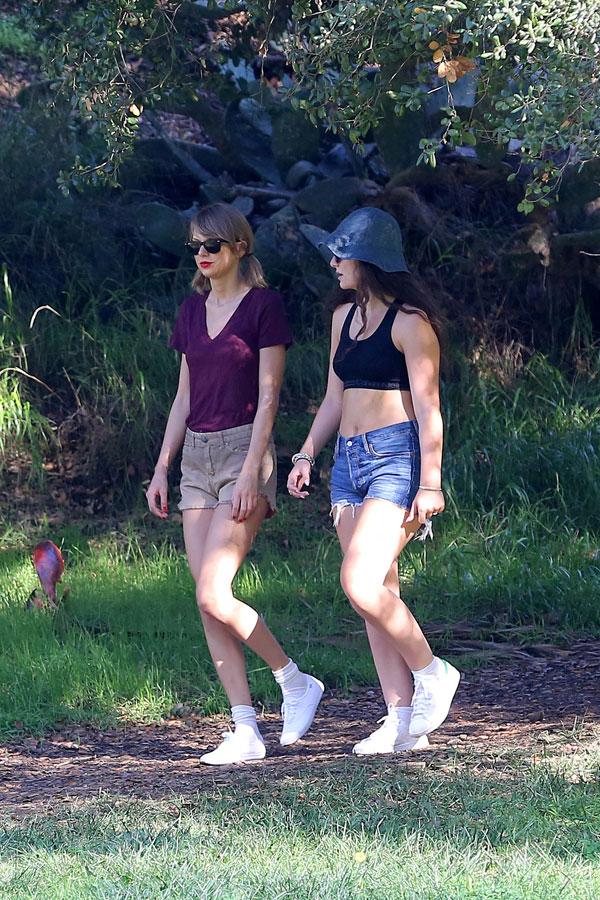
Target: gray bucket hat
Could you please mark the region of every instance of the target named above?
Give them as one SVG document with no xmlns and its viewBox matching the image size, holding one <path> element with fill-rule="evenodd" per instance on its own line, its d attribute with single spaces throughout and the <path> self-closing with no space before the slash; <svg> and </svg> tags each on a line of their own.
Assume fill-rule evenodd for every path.
<svg viewBox="0 0 600 900">
<path fill-rule="evenodd" d="M 387 272 L 409 272 L 404 255 L 401 231 L 397 221 L 393 216 L 377 208 L 365 207 L 349 213 L 333 232 L 329 233 L 314 226 L 301 226 L 302 231 L 311 243 L 323 252 L 322 248 L 327 248 L 332 254 L 341 259 L 353 259 L 370 263 Z"/>
</svg>

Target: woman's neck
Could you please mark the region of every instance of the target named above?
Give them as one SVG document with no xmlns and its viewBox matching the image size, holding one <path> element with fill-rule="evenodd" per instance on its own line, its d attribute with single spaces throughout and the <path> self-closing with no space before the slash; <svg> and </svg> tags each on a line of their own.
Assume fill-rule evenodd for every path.
<svg viewBox="0 0 600 900">
<path fill-rule="evenodd" d="M 367 315 L 371 314 L 375 314 L 379 311 L 384 308 L 387 310 L 393 298 L 383 298 L 370 292 L 366 305 L 366 309 Z"/>
<path fill-rule="evenodd" d="M 236 298 L 243 292 L 248 290 L 248 286 L 241 278 L 238 270 L 226 274 L 219 278 L 210 279 L 210 292 L 211 298 L 217 303 L 223 303 Z"/>
</svg>

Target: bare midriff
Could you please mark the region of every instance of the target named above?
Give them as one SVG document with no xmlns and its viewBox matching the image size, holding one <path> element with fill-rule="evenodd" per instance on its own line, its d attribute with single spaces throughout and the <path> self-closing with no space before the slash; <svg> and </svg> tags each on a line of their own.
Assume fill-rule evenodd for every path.
<svg viewBox="0 0 600 900">
<path fill-rule="evenodd" d="M 415 414 L 410 391 L 392 390 L 378 390 L 359 388 L 352 388 L 344 390 L 342 406 L 342 414 L 338 433 L 346 437 L 350 437 L 370 431 L 415 419 Z"/>
</svg>

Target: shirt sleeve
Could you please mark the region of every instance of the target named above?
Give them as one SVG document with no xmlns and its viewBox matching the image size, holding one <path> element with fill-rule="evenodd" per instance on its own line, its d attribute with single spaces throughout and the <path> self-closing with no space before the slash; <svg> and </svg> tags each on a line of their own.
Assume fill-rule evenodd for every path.
<svg viewBox="0 0 600 900">
<path fill-rule="evenodd" d="M 273 292 L 265 300 L 260 315 L 258 333 L 258 349 L 273 346 L 284 345 L 287 350 L 293 342 L 293 336 L 286 315 L 282 296 Z"/>
<path fill-rule="evenodd" d="M 188 332 L 189 334 L 188 321 L 188 309 L 189 305 L 185 300 L 180 306 L 177 318 L 175 324 L 168 346 L 180 352 L 187 353 Z"/>
</svg>

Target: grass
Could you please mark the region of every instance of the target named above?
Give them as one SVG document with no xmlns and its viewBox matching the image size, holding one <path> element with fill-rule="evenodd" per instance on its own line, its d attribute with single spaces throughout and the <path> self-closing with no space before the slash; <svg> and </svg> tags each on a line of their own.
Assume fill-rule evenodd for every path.
<svg viewBox="0 0 600 900">
<path fill-rule="evenodd" d="M 37 60 L 39 56 L 39 50 L 35 38 L 24 26 L 23 21 L 17 16 L 3 13 L 2 19 L 0 19 L 0 59 L 3 54 L 28 58 Z"/>
<path fill-rule="evenodd" d="M 57 723 L 90 721 L 102 724 L 119 720 L 155 721 L 180 702 L 210 714 L 227 708 L 225 697 L 217 684 L 195 608 L 193 587 L 182 551 L 178 524 L 164 527 L 148 520 L 129 525 L 129 531 L 93 535 L 72 529 L 51 534 L 61 544 L 67 560 L 66 582 L 71 592 L 59 614 L 23 608 L 36 580 L 26 550 L 36 537 L 7 533 L 0 563 L 0 731 L 9 734 L 16 729 L 38 732 Z M 441 523 L 436 542 L 410 545 L 401 566 L 404 595 L 424 625 L 437 624 L 435 647 L 446 647 L 452 623 L 471 621 L 474 637 L 485 637 L 500 627 L 527 624 L 532 629 L 525 639 L 568 640 L 572 634 L 600 635 L 600 566 L 590 536 L 569 536 L 531 518 L 526 511 L 503 520 L 491 516 Z M 238 578 L 237 592 L 264 616 L 289 653 L 331 685 L 373 684 L 376 679 L 360 620 L 349 607 L 338 583 L 339 549 L 328 521 L 325 495 L 316 493 L 309 507 L 284 499 L 279 515 L 265 526 Z M 267 705 L 277 703 L 277 692 L 269 671 L 259 659 L 249 655 L 250 680 L 255 699 Z"/>
<path fill-rule="evenodd" d="M 449 762 L 433 756 L 423 770 L 381 759 L 296 768 L 278 781 L 248 769 L 224 781 L 203 779 L 203 791 L 184 798 L 175 794 L 163 801 L 135 801 L 104 796 L 20 821 L 5 815 L 0 832 L 0 891 L 12 900 L 23 898 L 174 898 L 334 900 L 345 898 L 416 900 L 559 900 L 592 900 L 600 893 L 600 796 L 594 783 L 600 767 L 600 751 L 592 746 L 574 749 L 572 744 L 556 755 L 532 760 L 515 753 L 479 758 L 464 750 Z"/>
<path fill-rule="evenodd" d="M 437 541 L 410 547 L 402 562 L 404 594 L 425 626 L 435 622 L 438 635 L 457 622 L 471 621 L 475 637 L 491 635 L 498 626 L 528 625 L 530 638 L 566 640 L 573 634 L 600 634 L 600 560 L 597 537 L 600 526 L 600 405 L 598 401 L 598 348 L 588 346 L 586 359 L 560 369 L 541 354 L 492 349 L 469 357 L 455 350 L 444 385 L 446 432 L 444 471 L 449 509 L 436 523 Z M 109 534 L 92 520 L 76 530 L 49 527 L 40 516 L 38 528 L 19 535 L 9 522 L 0 550 L 0 730 L 43 729 L 61 721 L 155 720 L 177 702 L 190 703 L 207 713 L 225 708 L 199 625 L 179 532 L 122 511 L 120 532 Z M 27 297 L 17 304 L 4 269 L 0 351 L 0 449 L 39 459 L 38 474 L 52 434 L 52 416 L 64 419 L 56 435 L 78 469 L 75 487 L 113 494 L 123 511 L 154 461 L 177 378 L 177 356 L 165 346 L 175 304 L 158 272 L 156 298 L 139 306 L 134 287 L 99 298 L 70 289 L 62 298 L 61 317 L 40 309 L 32 329 Z M 360 623 L 345 601 L 338 583 L 339 551 L 327 517 L 328 451 L 320 458 L 321 480 L 307 505 L 293 504 L 284 496 L 281 513 L 265 527 L 239 577 L 238 591 L 265 616 L 287 651 L 334 686 L 373 683 L 375 676 Z M 300 445 L 324 387 L 327 352 L 325 339 L 296 343 L 289 354 L 276 437 L 284 458 Z M 34 580 L 28 556 L 34 541 L 51 536 L 67 553 L 67 580 L 72 594 L 58 617 L 23 609 Z M 252 689 L 258 702 L 276 702 L 271 676 L 253 657 L 250 661 Z M 37 394 L 24 372 L 39 378 L 47 386 Z"/>
</svg>

